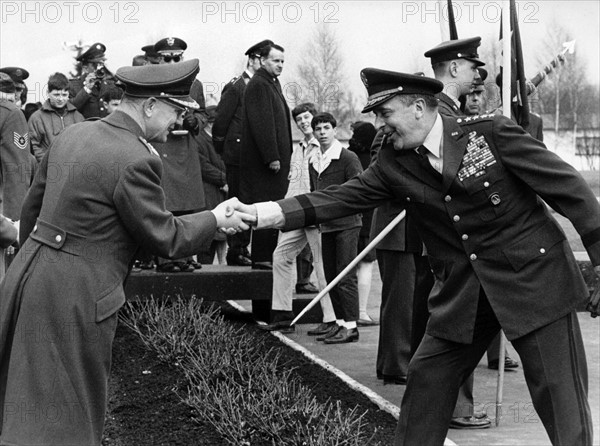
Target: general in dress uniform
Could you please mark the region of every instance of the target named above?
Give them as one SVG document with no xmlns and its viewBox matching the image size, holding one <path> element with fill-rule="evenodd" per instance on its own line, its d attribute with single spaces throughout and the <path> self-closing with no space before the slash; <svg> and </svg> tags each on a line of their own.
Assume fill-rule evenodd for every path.
<svg viewBox="0 0 600 446">
<path fill-rule="evenodd" d="M 374 111 L 389 141 L 379 152 L 376 162 L 361 175 L 340 186 L 302 196 L 250 206 L 239 206 L 241 210 L 258 212 L 258 227 L 280 227 L 285 231 L 362 211 L 394 198 L 410 208 L 428 252 L 435 279 L 429 302 L 430 317 L 425 335 L 409 366 L 406 391 L 402 402 L 395 445 L 443 445 L 460 384 L 471 374 L 491 341 L 502 328 L 520 356 L 533 403 L 553 445 L 588 445 L 592 443 L 592 422 L 587 396 L 587 367 L 582 339 L 575 310 L 590 296 L 561 227 L 550 214 L 544 201 L 568 217 L 581 237 L 596 272 L 600 275 L 600 207 L 593 193 L 579 173 L 508 118 L 488 115 L 453 119 L 438 114 L 436 95 L 443 85 L 435 79 L 375 69 L 364 69 L 362 75 L 370 97 L 363 112 Z"/>
<path fill-rule="evenodd" d="M 214 210 L 176 217 L 165 209 L 165 199 L 161 186 L 162 162 L 148 141 L 165 141 L 168 130 L 181 121 L 185 109 L 196 105 L 189 96 L 190 85 L 199 69 L 197 59 L 179 64 L 120 68 L 115 75 L 128 89 L 118 110 L 101 120 L 84 122 L 67 128 L 57 139 L 42 164 L 24 203 L 21 222 L 21 249 L 9 269 L 0 290 L 0 445 L 100 445 L 105 415 L 112 345 L 117 323 L 117 311 L 125 301 L 123 284 L 139 246 L 164 257 L 175 258 L 194 254 L 211 241 L 218 227 L 247 228 L 238 215 L 224 212 L 227 202 Z"/>
</svg>

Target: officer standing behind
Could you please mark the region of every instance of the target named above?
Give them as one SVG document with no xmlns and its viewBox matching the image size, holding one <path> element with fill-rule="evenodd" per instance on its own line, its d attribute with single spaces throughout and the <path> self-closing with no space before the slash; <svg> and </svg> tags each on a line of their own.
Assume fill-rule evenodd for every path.
<svg viewBox="0 0 600 446">
<path fill-rule="evenodd" d="M 105 117 L 108 113 L 100 99 L 104 93 L 115 85 L 115 80 L 113 76 L 105 66 L 106 56 L 105 58 L 106 46 L 99 42 L 94 44 L 87 50 L 75 59 L 82 64 L 82 72 L 81 76 L 70 80 L 69 94 L 71 102 L 86 119 L 93 117 Z"/>
<path fill-rule="evenodd" d="M 471 120 L 439 116 L 436 95 L 444 85 L 435 79 L 369 68 L 361 72 L 369 97 L 364 113 L 373 111 L 390 144 L 383 146 L 376 161 L 362 174 L 338 187 L 278 201 L 236 208 L 259 216 L 257 228 L 276 227 L 288 230 L 355 213 L 396 198 L 411 209 L 428 252 L 435 279 L 428 303 L 431 314 L 425 335 L 409 365 L 406 391 L 402 401 L 395 445 L 443 445 L 461 384 L 474 370 L 491 341 L 502 328 L 520 356 L 532 401 L 553 445 L 588 445 L 592 443 L 592 422 L 587 394 L 587 363 L 576 311 L 590 296 L 565 235 L 542 201 L 550 203 L 572 222 L 582 240 L 596 272 L 600 277 L 600 207 L 592 190 L 578 172 L 504 116 L 485 115 Z"/>
<path fill-rule="evenodd" d="M 245 53 L 248 58 L 245 71 L 239 76 L 234 78 L 224 87 L 222 96 L 216 110 L 216 115 L 212 130 L 214 149 L 221 155 L 226 167 L 227 183 L 229 187 L 229 195 L 233 197 L 240 197 L 240 161 L 242 142 L 242 117 L 244 94 L 247 85 L 254 74 L 260 67 L 260 50 L 265 46 L 274 43 L 268 39 L 260 42 L 250 47 Z M 250 241 L 250 232 L 244 232 L 227 237 L 228 244 L 227 261 L 228 265 L 247 266 L 251 265 L 248 248 Z"/>
<path fill-rule="evenodd" d="M 0 444 L 73 445 L 100 445 L 104 423 L 112 345 L 117 324 L 117 311 L 125 301 L 123 285 L 136 251 L 142 246 L 154 253 L 173 258 L 194 254 L 211 241 L 217 228 L 248 229 L 241 217 L 250 222 L 253 218 L 233 212 L 234 200 L 228 200 L 213 210 L 177 217 L 166 210 L 161 186 L 162 162 L 148 141 L 165 141 L 170 129 L 181 120 L 186 108 L 198 106 L 189 96 L 189 89 L 198 70 L 198 59 L 178 64 L 120 68 L 115 75 L 128 88 L 119 109 L 104 119 L 85 122 L 69 127 L 60 135 L 43 161 L 23 208 L 20 240 L 26 240 L 0 287 L 0 413 Z M 28 416 L 37 408 L 52 408 L 60 417 Z M 52 180 L 45 181 L 52 165 Z"/>
<path fill-rule="evenodd" d="M 284 50 L 280 45 L 273 44 L 263 47 L 260 52 L 262 66 L 248 84 L 245 93 L 243 116 L 243 132 L 240 165 L 244 167 L 240 176 L 240 197 L 249 202 L 283 198 L 288 190 L 292 144 L 290 111 L 287 104 L 278 78 L 283 71 L 284 59 Z M 254 268 L 272 268 L 272 256 L 277 243 L 278 231 L 273 230 L 253 233 L 251 254 Z"/>
</svg>

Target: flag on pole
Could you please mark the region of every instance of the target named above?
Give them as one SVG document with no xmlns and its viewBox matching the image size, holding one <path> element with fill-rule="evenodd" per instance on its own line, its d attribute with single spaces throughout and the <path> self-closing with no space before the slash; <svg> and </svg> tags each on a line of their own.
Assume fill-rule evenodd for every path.
<svg viewBox="0 0 600 446">
<path fill-rule="evenodd" d="M 456 40 L 458 39 L 458 35 L 456 26 L 454 13 L 452 5 L 452 0 L 447 0 L 448 10 L 449 32 L 449 39 L 452 40 Z"/>
<path fill-rule="evenodd" d="M 527 95 L 527 89 L 523 58 L 523 54 L 516 10 L 515 0 L 510 0 L 510 18 L 511 40 L 511 108 L 514 119 L 521 127 L 526 127 L 529 123 L 529 107 Z M 501 21 L 500 32 L 500 42 L 503 38 L 502 31 L 502 23 Z M 503 68 L 501 64 L 500 71 L 502 77 Z"/>
</svg>

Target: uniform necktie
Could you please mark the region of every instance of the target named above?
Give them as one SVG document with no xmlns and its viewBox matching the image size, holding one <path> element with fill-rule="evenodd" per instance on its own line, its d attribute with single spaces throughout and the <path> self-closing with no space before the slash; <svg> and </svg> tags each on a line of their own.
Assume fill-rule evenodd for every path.
<svg viewBox="0 0 600 446">
<path fill-rule="evenodd" d="M 421 145 L 416 149 L 419 159 L 419 161 L 422 167 L 431 174 L 437 179 L 441 179 L 441 175 L 438 171 L 434 169 L 429 160 L 428 154 L 429 152 L 425 146 Z"/>
</svg>

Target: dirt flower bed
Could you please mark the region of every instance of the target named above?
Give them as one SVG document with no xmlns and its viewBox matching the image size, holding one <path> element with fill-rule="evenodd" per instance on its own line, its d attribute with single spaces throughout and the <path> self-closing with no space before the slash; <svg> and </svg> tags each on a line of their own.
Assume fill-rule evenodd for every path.
<svg viewBox="0 0 600 446">
<path fill-rule="evenodd" d="M 211 423 L 207 418 L 213 409 L 207 397 L 207 407 L 198 406 L 204 401 L 190 385 L 189 374 L 174 358 L 166 360 L 165 356 L 146 346 L 137 333 L 120 324 L 114 346 L 109 406 L 104 434 L 103 445 L 214 445 L 237 444 L 223 436 L 215 426 L 215 420 Z M 253 342 L 263 351 L 278 357 L 278 363 L 283 364 L 283 380 L 276 385 L 280 387 L 288 381 L 303 392 L 294 399 L 307 399 L 306 408 L 318 415 L 320 424 L 340 426 L 343 431 L 348 423 L 348 429 L 358 429 L 362 435 L 353 439 L 344 439 L 342 434 L 333 444 L 346 445 L 387 445 L 392 443 L 396 420 L 389 414 L 381 410 L 363 395 L 353 390 L 335 376 L 309 361 L 304 355 L 283 344 L 274 337 L 257 329 L 253 322 L 228 306 L 222 306 L 220 310 L 233 333 L 239 330 Z M 303 432 L 297 433 L 312 422 L 308 419 L 300 424 L 290 423 L 294 430 L 278 435 L 285 435 L 287 444 L 310 445 L 327 444 L 315 434 L 307 440 Z M 231 413 L 239 417 L 239 421 L 223 420 L 230 427 L 245 423 L 252 423 L 253 407 L 244 407 L 242 402 L 239 410 L 230 409 Z M 274 446 L 273 441 L 255 440 L 249 435 L 247 440 L 238 444 Z M 222 397 L 225 402 L 236 401 L 235 396 Z M 274 418 L 282 416 L 276 410 L 269 416 Z M 185 404 L 184 400 L 194 403 L 195 409 Z M 278 407 L 285 405 L 280 402 L 273 406 Z M 305 413 L 306 417 L 310 418 L 311 413 Z M 247 429 L 252 433 L 252 425 Z M 220 386 L 210 386 L 215 389 Z"/>
</svg>

